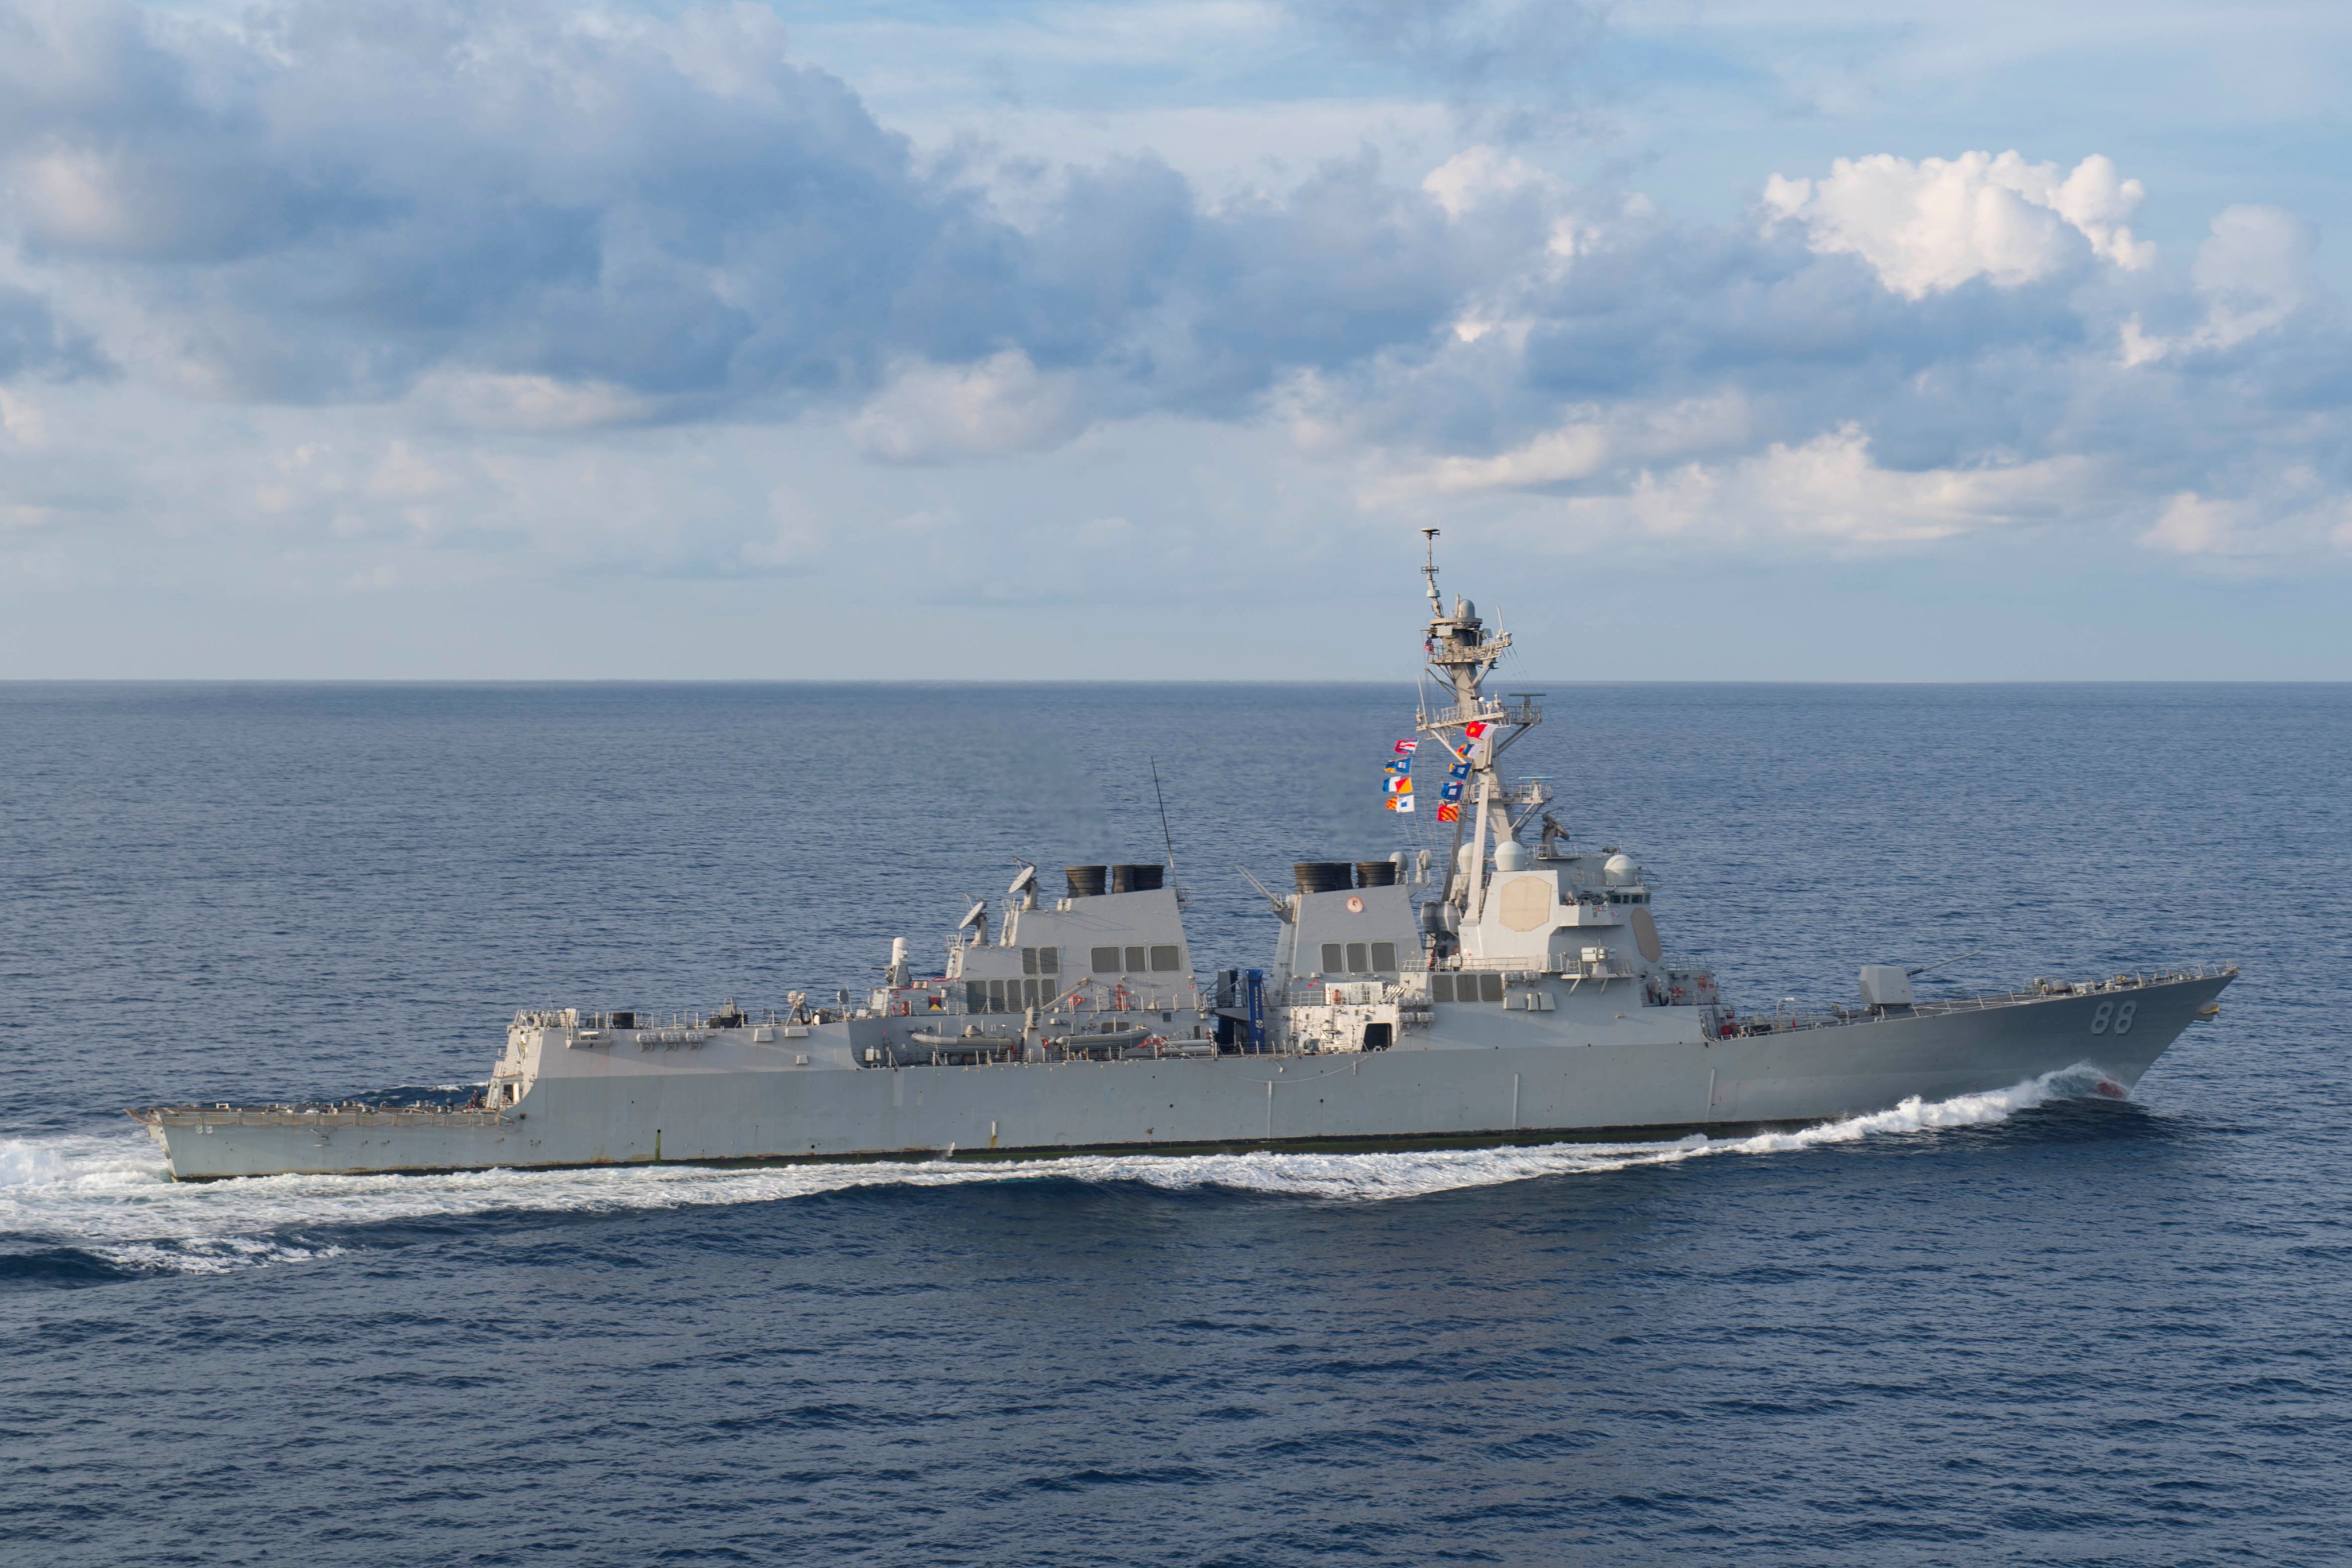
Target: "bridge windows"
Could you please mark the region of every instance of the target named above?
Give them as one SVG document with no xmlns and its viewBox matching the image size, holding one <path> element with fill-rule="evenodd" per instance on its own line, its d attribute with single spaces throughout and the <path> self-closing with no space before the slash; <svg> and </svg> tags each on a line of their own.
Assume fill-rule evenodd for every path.
<svg viewBox="0 0 2352 1568">
<path fill-rule="evenodd" d="M 1094 973 L 1116 974 L 1121 971 L 1121 951 L 1116 947 L 1096 947 L 1091 950 L 1091 968 Z"/>
<path fill-rule="evenodd" d="M 1158 973 L 1176 972 L 1181 968 L 1181 950 L 1176 944 L 1152 945 L 1149 954 L 1151 972 Z"/>
</svg>

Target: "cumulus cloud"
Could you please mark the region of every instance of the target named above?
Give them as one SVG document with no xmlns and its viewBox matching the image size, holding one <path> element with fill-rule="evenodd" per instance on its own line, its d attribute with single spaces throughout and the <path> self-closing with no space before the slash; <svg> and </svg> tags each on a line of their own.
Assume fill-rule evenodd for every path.
<svg viewBox="0 0 2352 1568">
<path fill-rule="evenodd" d="M 290 0 L 231 29 L 159 18 L 121 5 L 0 4 L 0 145 L 10 238 L 123 352 L 205 396 L 301 403 L 401 396 L 435 375 L 490 404 L 509 395 L 520 423 L 566 424 L 596 408 L 614 420 L 680 419 L 859 404 L 910 363 L 973 366 L 1013 353 L 1046 375 L 1081 364 L 1097 371 L 1108 410 L 1157 405 L 1234 413 L 1289 364 L 1338 364 L 1431 327 L 1454 289 L 1441 210 L 1365 158 L 1319 170 L 1292 190 L 1208 212 L 1180 176 L 1150 157 L 1065 171 L 1037 222 L 1015 226 L 978 189 L 880 124 L 840 79 L 792 59 L 773 16 L 753 7 L 635 20 L 525 0 L 466 0 L 424 8 L 397 0 Z"/>
<path fill-rule="evenodd" d="M 1579 409 L 1561 426 L 1491 457 L 1447 456 L 1385 481 L 1379 489 L 1389 497 L 1439 496 L 1496 490 L 1541 490 L 1567 487 L 1617 469 L 1630 472 L 1699 451 L 1733 451 L 1748 444 L 1753 414 L 1745 396 L 1732 392 L 1668 404 L 1631 404 L 1607 408 L 1589 405 Z"/>
<path fill-rule="evenodd" d="M 37 448 L 47 445 L 48 438 L 47 421 L 37 405 L 24 398 L 0 387 L 0 428 L 18 447 Z"/>
<path fill-rule="evenodd" d="M 2156 551 L 2225 565 L 2241 565 L 2272 558 L 2352 553 L 2352 497 L 2328 488 L 2312 469 L 2299 468 L 2272 478 L 2260 494 L 2231 498 L 2184 491 L 2168 498 L 2154 524 L 2139 536 L 2138 543 Z"/>
<path fill-rule="evenodd" d="M 1570 0 L 1290 0 L 1290 11 L 1363 56 L 1391 60 L 1441 88 L 1458 113 L 1507 133 L 1573 115 L 1574 94 L 1563 89 L 1601 34 L 1605 7 Z"/>
<path fill-rule="evenodd" d="M 814 425 L 869 474 L 1018 461 L 1118 422 L 1171 418 L 1283 430 L 1365 508 L 1418 512 L 1516 497 L 1564 531 L 1909 548 L 1966 531 L 2125 516 L 2150 548 L 2177 553 L 2331 547 L 2326 508 L 2349 486 L 2341 335 L 2301 224 L 2270 208 L 2229 208 L 2183 277 L 2130 229 L 2143 187 L 2095 154 L 2067 166 L 1982 151 L 1917 161 L 1870 154 L 1767 183 L 1755 213 L 1727 225 L 1680 224 L 1632 191 L 1563 180 L 1524 144 L 1480 143 L 1405 168 L 1368 152 L 1213 203 L 1149 154 L 1034 169 L 1016 212 L 997 204 L 974 166 L 896 134 L 840 79 L 793 58 L 773 16 L 755 7 L 635 16 L 537 0 L 286 0 L 226 26 L 102 1 L 0 0 L 0 383 L 120 374 L 144 391 L 304 414 L 376 407 L 405 454 L 305 437 L 281 442 L 235 486 L 273 526 L 435 543 L 557 539 L 567 561 L 699 571 L 783 570 L 829 548 L 812 500 L 766 477 L 697 479 L 709 521 L 688 525 L 665 486 L 629 468 L 635 435 Z M 1534 9 L 1328 6 L 1331 25 L 1406 35 L 1443 26 L 1474 76 Z M 567 505 L 607 522 L 465 532 L 463 513 L 538 515 L 520 493 L 569 452 Z M 1096 496 L 1056 540 L 1167 531 L 1122 497 Z M 100 489 L 58 481 L 18 498 L 42 528 Z"/>
<path fill-rule="evenodd" d="M 2062 178 L 2054 163 L 2030 164 L 2012 150 L 1995 156 L 1974 151 L 1953 160 L 1929 158 L 1916 162 L 1886 154 L 1835 161 L 1830 174 L 1819 180 L 1770 176 L 1764 194 L 1765 206 L 1780 219 L 1802 224 L 1815 252 L 1859 256 L 1886 287 L 1914 300 L 1981 278 L 2004 288 L 2037 281 L 2073 266 L 2086 252 L 2128 269 L 2146 268 L 2156 259 L 2153 244 L 2135 240 L 2126 223 L 2145 195 L 2139 181 L 2121 179 L 2111 160 L 2094 154 Z"/>
<path fill-rule="evenodd" d="M 2177 353 L 2229 350 L 2277 328 L 2326 299 L 2312 272 L 2313 242 L 2308 227 L 2292 214 L 2269 206 L 2233 205 L 2215 216 L 2191 271 L 2196 301 L 2201 308 L 2201 319 L 2183 332 L 2168 336 L 2149 330 L 2137 311 L 2122 324 L 2119 336 L 2121 361 L 2130 366 L 2151 364 Z"/>
<path fill-rule="evenodd" d="M 2107 464 L 2078 455 L 1910 470 L 1883 465 L 1863 426 L 1850 424 L 1801 442 L 1770 442 L 1760 449 L 1674 464 L 1630 466 L 1604 486 L 1569 486 L 1541 506 L 1514 508 L 1501 525 L 1517 542 L 1538 552 L 1575 552 L 1636 542 L 1687 549 L 1815 547 L 1836 551 L 1916 547 L 1965 533 L 2059 522 L 2105 510 L 2102 489 Z M 1511 487 L 1533 475 L 1496 472 L 1478 477 Z M 1589 452 L 1587 468 L 1603 466 Z"/>
<path fill-rule="evenodd" d="M 1042 376 L 1024 353 L 1009 349 L 971 366 L 913 363 L 900 368 L 888 387 L 853 418 L 849 429 L 861 448 L 872 456 L 890 462 L 928 462 L 1035 449 L 1059 444 L 1082 427 L 1075 376 Z"/>
<path fill-rule="evenodd" d="M 1555 184 L 1538 169 L 1488 144 L 1480 143 L 1450 157 L 1423 178 L 1420 185 L 1451 217 L 1458 219 L 1481 204 L 1527 189 L 1549 190 Z"/>
</svg>

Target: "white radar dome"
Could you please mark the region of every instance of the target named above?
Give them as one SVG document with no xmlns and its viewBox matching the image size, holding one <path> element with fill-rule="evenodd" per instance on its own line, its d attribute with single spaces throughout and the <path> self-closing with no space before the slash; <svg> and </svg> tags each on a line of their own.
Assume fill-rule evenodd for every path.
<svg viewBox="0 0 2352 1568">
<path fill-rule="evenodd" d="M 1623 886 L 1639 882 L 1642 869 L 1630 856 L 1621 852 L 1612 856 L 1605 863 L 1603 869 L 1606 881 L 1610 886 Z"/>
<path fill-rule="evenodd" d="M 1516 871 L 1527 869 L 1531 858 L 1526 847 L 1514 839 L 1505 839 L 1497 848 L 1495 855 L 1495 864 L 1497 871 Z"/>
<path fill-rule="evenodd" d="M 1457 873 L 1467 877 L 1472 868 L 1475 849 L 1472 843 L 1465 842 L 1456 852 L 1455 860 L 1455 869 Z"/>
</svg>

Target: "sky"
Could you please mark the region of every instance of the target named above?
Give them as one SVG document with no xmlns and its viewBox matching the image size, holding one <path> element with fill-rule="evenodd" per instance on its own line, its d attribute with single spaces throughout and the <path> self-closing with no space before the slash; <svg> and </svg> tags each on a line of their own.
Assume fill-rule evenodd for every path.
<svg viewBox="0 0 2352 1568">
<path fill-rule="evenodd" d="M 504 0 L 289 0 L 262 5 L 0 0 L 0 679 L 1396 679 L 1414 668 L 1423 528 L 1436 527 L 1443 584 L 1511 627 L 1526 674 L 1560 680 L 2352 679 L 2351 6 L 2301 5 L 1357 0 L 698 5 Z"/>
</svg>

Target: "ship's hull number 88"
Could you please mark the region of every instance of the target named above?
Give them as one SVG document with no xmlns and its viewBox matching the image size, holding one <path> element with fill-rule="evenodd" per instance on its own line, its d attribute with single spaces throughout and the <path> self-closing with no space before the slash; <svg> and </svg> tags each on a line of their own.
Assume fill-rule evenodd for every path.
<svg viewBox="0 0 2352 1568">
<path fill-rule="evenodd" d="M 2126 1000 L 2119 1005 L 2112 1000 L 2103 1000 L 2093 1013 L 2089 1032 L 2095 1036 L 2112 1031 L 2116 1037 L 2127 1033 L 2132 1026 L 2137 1007 L 2137 1000 Z"/>
</svg>

